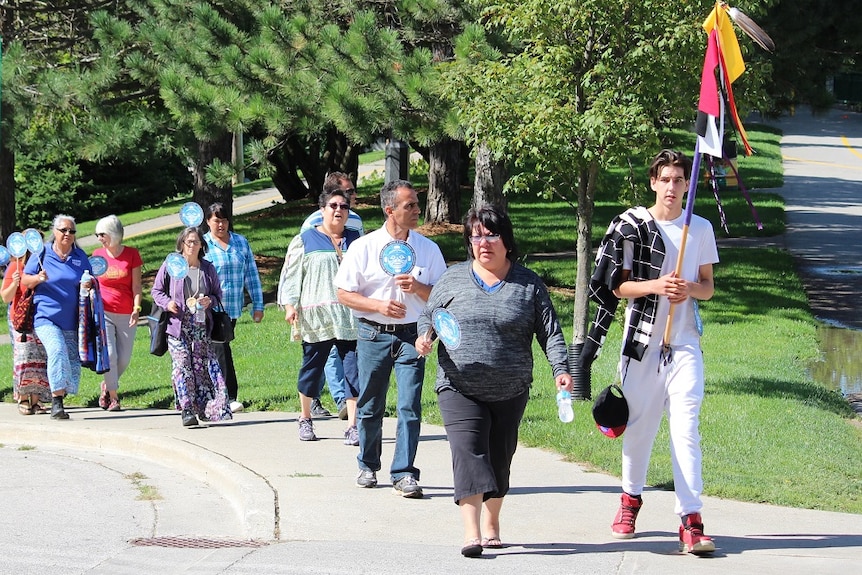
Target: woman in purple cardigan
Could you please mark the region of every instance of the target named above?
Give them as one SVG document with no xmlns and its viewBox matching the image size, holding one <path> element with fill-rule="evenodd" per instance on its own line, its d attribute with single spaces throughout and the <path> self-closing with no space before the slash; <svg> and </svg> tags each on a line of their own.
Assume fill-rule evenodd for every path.
<svg viewBox="0 0 862 575">
<path fill-rule="evenodd" d="M 221 299 L 221 288 L 214 266 L 203 258 L 206 248 L 196 227 L 186 227 L 177 238 L 176 249 L 183 257 L 188 265 L 188 271 L 184 278 L 171 277 L 166 261 L 159 269 L 152 290 L 153 302 L 170 314 L 167 327 L 168 347 L 173 363 L 172 382 L 175 394 L 176 409 L 182 412 L 182 426 L 196 426 L 199 418 L 204 421 L 216 421 L 232 419 L 224 378 L 211 344 L 212 306 Z"/>
</svg>

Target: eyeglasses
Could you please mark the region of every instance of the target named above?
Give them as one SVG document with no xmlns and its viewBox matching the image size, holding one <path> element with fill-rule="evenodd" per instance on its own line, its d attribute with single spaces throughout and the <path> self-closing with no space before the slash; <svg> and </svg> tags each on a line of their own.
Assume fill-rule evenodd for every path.
<svg viewBox="0 0 862 575">
<path fill-rule="evenodd" d="M 349 204 L 332 202 L 327 204 L 332 210 L 335 210 L 340 208 L 342 210 L 349 210 L 350 207 Z"/>
<path fill-rule="evenodd" d="M 356 189 L 354 188 L 349 188 L 345 189 L 341 189 L 340 191 L 346 195 L 353 195 L 356 193 Z"/>
<path fill-rule="evenodd" d="M 98 238 L 105 237 L 108 235 L 105 233 L 95 233 L 95 236 Z"/>
<path fill-rule="evenodd" d="M 184 245 L 189 246 L 187 247 L 192 247 L 201 243 L 199 240 L 186 240 L 185 242 L 184 240 Z"/>
<path fill-rule="evenodd" d="M 76 229 L 72 228 L 55 228 L 56 230 L 57 231 L 63 235 L 75 235 L 76 233 Z"/>
<path fill-rule="evenodd" d="M 470 240 L 473 245 L 479 245 L 484 239 L 489 243 L 497 243 L 501 238 L 500 234 L 488 234 L 486 235 L 480 235 L 470 236 Z"/>
</svg>

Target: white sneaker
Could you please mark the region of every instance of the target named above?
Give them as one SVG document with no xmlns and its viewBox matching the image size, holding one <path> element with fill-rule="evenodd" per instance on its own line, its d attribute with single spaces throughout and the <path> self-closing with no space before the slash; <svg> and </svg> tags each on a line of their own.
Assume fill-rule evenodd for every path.
<svg viewBox="0 0 862 575">
<path fill-rule="evenodd" d="M 244 407 L 242 403 L 235 400 L 231 401 L 229 405 L 231 412 L 235 413 L 243 411 Z"/>
</svg>

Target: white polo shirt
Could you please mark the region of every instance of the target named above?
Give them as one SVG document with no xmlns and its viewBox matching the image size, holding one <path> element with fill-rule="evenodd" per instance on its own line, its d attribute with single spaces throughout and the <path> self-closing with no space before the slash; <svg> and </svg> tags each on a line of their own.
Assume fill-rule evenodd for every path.
<svg viewBox="0 0 862 575">
<path fill-rule="evenodd" d="M 412 323 L 416 322 L 425 306 L 425 300 L 415 294 L 401 292 L 395 283 L 394 278 L 385 271 L 380 262 L 380 253 L 389 242 L 396 241 L 384 226 L 355 240 L 345 253 L 334 280 L 336 287 L 346 291 L 355 292 L 366 297 L 383 300 L 401 300 L 406 306 L 406 316 L 397 321 L 390 317 L 378 313 L 360 312 L 353 310 L 353 314 L 357 317 L 383 324 Z M 429 285 L 435 284 L 446 269 L 446 263 L 437 244 L 412 229 L 408 234 L 407 242 L 415 252 L 415 264 L 410 274 L 419 282 Z"/>
</svg>

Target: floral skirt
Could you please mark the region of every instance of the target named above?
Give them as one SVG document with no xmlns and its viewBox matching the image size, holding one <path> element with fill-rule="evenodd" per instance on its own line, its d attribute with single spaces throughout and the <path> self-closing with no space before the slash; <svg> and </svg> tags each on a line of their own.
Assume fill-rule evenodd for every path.
<svg viewBox="0 0 862 575">
<path fill-rule="evenodd" d="M 175 404 L 178 411 L 189 409 L 203 421 L 218 421 L 232 419 L 224 376 L 213 349 L 204 324 L 196 324 L 193 320 L 193 315 L 187 314 L 183 317 L 180 338 L 168 337 L 168 350 L 172 358 L 172 381 L 175 394 Z"/>
<path fill-rule="evenodd" d="M 47 357 L 45 349 L 34 333 L 26 335 L 22 341 L 22 335 L 13 329 L 10 321 L 9 332 L 13 347 L 13 397 L 17 400 L 28 398 L 31 394 L 38 396 L 40 402 L 51 403 L 51 394 L 47 371 Z"/>
</svg>

